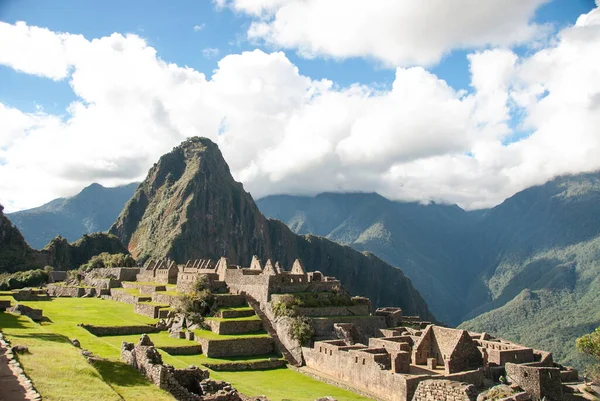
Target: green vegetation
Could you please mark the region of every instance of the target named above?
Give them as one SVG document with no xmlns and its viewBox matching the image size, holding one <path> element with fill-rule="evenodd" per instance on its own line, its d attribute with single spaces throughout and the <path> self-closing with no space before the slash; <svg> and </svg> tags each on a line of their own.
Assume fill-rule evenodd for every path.
<svg viewBox="0 0 600 401">
<path fill-rule="evenodd" d="M 85 337 L 94 337 L 73 324 L 44 322 L 42 325 L 34 323 L 26 317 L 0 313 L 0 328 L 13 345 L 19 344 L 28 346 L 30 353 L 18 356 L 26 373 L 33 381 L 39 392 L 48 400 L 61 401 L 79 400 L 84 401 L 107 400 L 112 401 L 127 400 L 144 401 L 148 399 L 157 400 L 173 400 L 170 396 L 150 383 L 134 369 L 115 360 L 101 362 L 94 366 L 90 365 L 80 353 L 78 349 L 72 346 L 69 339 L 75 337 L 64 334 L 76 334 L 83 347 L 98 352 L 107 347 L 91 347 L 94 341 L 85 341 Z M 33 307 L 43 306 L 45 315 L 56 319 L 56 314 L 45 312 L 54 301 L 32 302 Z M 118 349 L 110 353 L 118 358 Z M 65 314 L 60 316 L 69 316 L 66 309 Z"/>
<path fill-rule="evenodd" d="M 82 264 L 80 268 L 88 271 L 94 268 L 115 267 L 132 267 L 136 266 L 136 262 L 131 255 L 122 253 L 111 254 L 107 252 L 103 252 L 99 254 L 92 256 L 88 262 L 84 264 Z"/>
<path fill-rule="evenodd" d="M 289 317 L 293 317 L 297 315 L 297 308 L 311 308 L 326 307 L 347 306 L 351 306 L 355 304 L 348 294 L 342 293 L 323 293 L 308 292 L 304 293 L 284 294 L 277 297 L 277 301 L 272 303 L 273 314 L 277 317 L 285 316 Z"/>
<path fill-rule="evenodd" d="M 289 331 L 290 336 L 301 344 L 305 344 L 311 339 L 314 334 L 314 330 L 311 324 L 310 318 L 303 316 L 296 316 L 292 318 L 292 319 Z"/>
<path fill-rule="evenodd" d="M 122 341 L 137 342 L 140 336 L 114 336 L 96 337 L 77 325 L 83 323 L 98 325 L 124 325 L 153 323 L 155 320 L 134 313 L 132 305 L 94 298 L 59 298 L 48 301 L 23 302 L 30 306 L 42 309 L 48 320 L 38 325 L 26 318 L 0 313 L 0 326 L 5 335 L 15 344 L 27 344 L 33 353 L 20 357 L 27 373 L 45 398 L 53 401 L 124 400 L 129 401 L 172 400 L 130 367 L 118 361 Z M 231 382 L 246 395 L 254 396 L 263 394 L 275 401 L 286 399 L 297 401 L 312 401 L 319 396 L 329 395 L 341 400 L 356 401 L 367 401 L 368 399 L 316 380 L 288 368 L 263 371 L 241 372 L 211 372 L 211 378 Z M 204 363 L 220 363 L 266 359 L 280 355 L 262 355 L 254 357 L 208 358 L 203 355 L 170 355 L 161 351 L 165 363 L 181 368 L 194 364 L 198 366 Z M 166 346 L 183 346 L 196 344 L 184 339 L 170 338 L 166 332 L 150 334 L 151 339 L 157 347 Z M 96 363 L 93 369 L 67 340 L 75 338 L 80 341 L 82 348 L 109 360 Z M 269 334 L 222 336 L 197 329 L 196 335 L 208 335 L 215 339 L 264 336 Z M 0 299 L 10 299 L 10 292 L 0 292 Z M 66 376 L 72 380 L 63 380 Z"/>
<path fill-rule="evenodd" d="M 586 370 L 589 376 L 591 376 L 594 381 L 600 380 L 600 326 L 594 332 L 582 336 L 576 340 L 576 345 L 579 351 L 588 355 L 592 356 L 595 360 L 594 362 L 589 364 Z"/>
<path fill-rule="evenodd" d="M 200 276 L 195 284 L 191 294 L 186 294 L 181 297 L 181 302 L 175 311 L 178 313 L 184 314 L 186 318 L 193 323 L 199 325 L 203 325 L 204 317 L 208 316 L 213 314 L 216 307 L 216 300 L 209 287 L 209 282 L 207 276 Z"/>
<path fill-rule="evenodd" d="M 463 323 L 459 327 L 481 332 L 483 331 L 539 349 L 552 351 L 556 360 L 564 364 L 569 364 L 581 369 L 590 362 L 590 358 L 577 351 L 574 340 L 600 326 L 600 310 L 597 306 L 600 302 L 600 236 L 590 240 L 562 248 L 555 248 L 538 253 L 531 257 L 520 274 L 516 276 L 519 282 L 534 274 L 538 277 L 531 289 L 522 290 L 505 305 Z M 514 284 L 506 289 L 519 290 Z"/>
<path fill-rule="evenodd" d="M 35 270 L 29 270 L 17 272 L 11 274 L 7 273 L 0 273 L 0 290 L 20 289 L 27 287 L 37 287 L 48 282 L 48 274 L 47 270 L 37 269 Z"/>
</svg>

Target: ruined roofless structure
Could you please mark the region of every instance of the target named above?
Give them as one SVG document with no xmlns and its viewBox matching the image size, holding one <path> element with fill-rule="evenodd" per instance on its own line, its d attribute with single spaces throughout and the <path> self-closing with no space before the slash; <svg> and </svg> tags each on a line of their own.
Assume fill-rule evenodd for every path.
<svg viewBox="0 0 600 401">
<path fill-rule="evenodd" d="M 224 257 L 218 260 L 202 259 L 179 265 L 170 260 L 149 261 L 136 277 L 138 281 L 177 284 L 177 292 L 189 292 L 201 276 L 207 277 L 212 289 L 218 288 L 233 296 L 243 296 L 275 336 L 276 344 L 291 365 L 304 365 L 307 372 L 378 399 L 388 401 L 475 401 L 485 378 L 497 382 L 501 375 L 524 391 L 514 399 L 538 401 L 545 397 L 550 400 L 564 400 L 562 382 L 577 377 L 577 371 L 565 369 L 554 363 L 551 354 L 493 337 L 488 334 L 443 327 L 422 321 L 417 316 L 404 316 L 400 308 L 389 307 L 372 310 L 369 299 L 357 297 L 350 298 L 339 280 L 325 276 L 319 272 L 309 272 L 298 258 L 287 271 L 277 262 L 268 260 L 263 264 L 255 255 L 247 268 L 233 265 Z M 298 314 L 310 317 L 315 332 L 311 344 L 303 346 L 289 336 L 289 324 L 281 324 L 285 320 L 275 314 L 272 306 L 285 297 L 301 297 L 308 294 L 317 299 L 326 299 L 328 294 L 338 297 L 341 293 L 353 302 L 348 304 L 296 308 Z"/>
</svg>

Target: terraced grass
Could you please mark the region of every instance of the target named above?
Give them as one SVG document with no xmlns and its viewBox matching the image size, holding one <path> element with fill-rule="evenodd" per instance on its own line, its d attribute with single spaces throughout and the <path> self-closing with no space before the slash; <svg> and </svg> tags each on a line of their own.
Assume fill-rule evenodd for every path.
<svg viewBox="0 0 600 401">
<path fill-rule="evenodd" d="M 258 338 L 271 337 L 268 333 L 262 331 L 253 333 L 238 334 L 230 335 L 221 335 L 208 330 L 196 329 L 198 330 L 194 330 L 194 335 L 197 337 L 204 338 L 212 340 L 226 340 L 238 338 Z"/>
<path fill-rule="evenodd" d="M 162 401 L 173 399 L 154 386 L 132 368 L 118 361 L 122 341 L 137 342 L 139 335 L 96 337 L 76 325 L 82 323 L 98 325 L 128 325 L 153 323 L 157 320 L 134 313 L 133 305 L 94 298 L 57 298 L 48 301 L 22 302 L 29 306 L 42 309 L 48 320 L 40 325 L 32 323 L 29 319 L 0 313 L 0 326 L 9 339 L 19 339 L 18 343 L 31 346 L 33 359 L 22 358 L 25 369 L 45 398 L 51 401 L 90 400 Z M 221 372 L 211 371 L 211 378 L 230 382 L 248 396 L 266 395 L 272 401 L 288 400 L 299 401 L 312 401 L 317 398 L 328 395 L 344 401 L 368 401 L 369 399 L 321 382 L 292 370 L 284 368 L 264 371 L 234 372 Z M 204 355 L 185 355 L 173 356 L 161 351 L 164 363 L 183 368 L 193 364 L 253 361 L 278 356 L 267 355 L 227 358 L 208 358 Z M 91 367 L 67 340 L 77 338 L 83 348 L 110 360 L 96 364 L 96 370 Z M 191 345 L 197 343 L 182 339 L 169 338 L 166 332 L 149 334 L 156 347 L 165 346 Z M 268 337 L 267 333 L 240 335 L 220 335 L 204 330 L 196 330 L 194 334 L 215 339 L 225 339 L 245 337 Z M 10 294 L 0 293 L 0 299 L 11 299 Z M 19 332 L 22 324 L 28 331 Z M 10 320 L 22 322 L 10 324 Z"/>
<path fill-rule="evenodd" d="M 222 311 L 253 311 L 253 308 L 249 306 L 240 306 L 238 307 L 221 307 L 217 310 Z"/>
<path fill-rule="evenodd" d="M 52 330 L 52 323 L 36 324 L 28 318 L 0 312 L 0 328 L 13 345 L 18 344 L 28 346 L 30 354 L 19 355 L 19 358 L 26 373 L 46 400 L 55 401 L 70 401 L 74 400 L 89 401 L 103 400 L 114 401 L 126 400 L 143 401 L 150 399 L 164 401 L 173 399 L 170 395 L 156 387 L 131 367 L 116 361 L 102 362 L 101 368 L 96 369 L 85 360 L 78 349 L 72 346 L 68 337 Z"/>
<path fill-rule="evenodd" d="M 260 320 L 260 317 L 256 315 L 252 315 L 254 316 L 242 317 L 230 318 L 210 317 L 206 318 L 207 320 L 220 321 L 251 321 Z"/>
</svg>

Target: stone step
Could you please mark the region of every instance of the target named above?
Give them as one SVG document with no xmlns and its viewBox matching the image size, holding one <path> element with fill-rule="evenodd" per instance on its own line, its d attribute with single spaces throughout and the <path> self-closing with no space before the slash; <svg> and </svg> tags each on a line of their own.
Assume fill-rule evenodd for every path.
<svg viewBox="0 0 600 401">
<path fill-rule="evenodd" d="M 166 291 L 167 289 L 166 285 L 158 283 L 149 283 L 129 282 L 125 281 L 121 283 L 123 288 L 130 289 L 138 289 L 140 293 L 145 294 L 151 294 L 157 291 Z"/>
<path fill-rule="evenodd" d="M 161 350 L 171 355 L 198 355 L 202 353 L 202 346 L 199 344 L 192 344 L 193 345 L 179 346 L 165 346 L 157 347 Z"/>
<path fill-rule="evenodd" d="M 257 317 L 255 318 L 223 319 L 219 318 L 209 318 L 205 319 L 205 323 L 209 326 L 214 333 L 221 335 L 227 335 L 244 334 L 257 332 L 263 329 L 261 320 Z"/>
<path fill-rule="evenodd" d="M 113 288 L 111 291 L 111 299 L 122 302 L 131 304 L 135 304 L 141 302 L 148 302 L 152 301 L 152 297 L 148 295 L 144 295 L 132 293 L 127 291 L 123 289 Z"/>
<path fill-rule="evenodd" d="M 274 342 L 273 338 L 264 336 L 254 337 L 244 337 L 220 339 L 207 338 L 196 335 L 194 340 L 201 344 L 203 352 L 208 358 L 221 358 L 239 356 L 252 356 L 257 355 L 270 354 L 274 352 Z"/>
<path fill-rule="evenodd" d="M 216 371 L 240 371 L 267 370 L 285 367 L 287 363 L 284 359 L 272 357 L 270 358 L 266 358 L 243 361 L 229 361 L 223 360 L 223 361 L 203 363 L 203 366 Z"/>
<path fill-rule="evenodd" d="M 235 307 L 248 306 L 245 297 L 241 295 L 227 294 L 215 294 L 216 304 L 219 307 Z"/>
<path fill-rule="evenodd" d="M 223 308 L 217 311 L 216 317 L 223 318 L 237 318 L 255 316 L 255 311 L 250 307 L 238 307 L 236 308 Z"/>
<path fill-rule="evenodd" d="M 169 305 L 159 304 L 154 303 L 150 302 L 139 302 L 134 305 L 134 311 L 138 314 L 153 318 L 166 318 L 170 310 L 171 310 Z"/>
</svg>

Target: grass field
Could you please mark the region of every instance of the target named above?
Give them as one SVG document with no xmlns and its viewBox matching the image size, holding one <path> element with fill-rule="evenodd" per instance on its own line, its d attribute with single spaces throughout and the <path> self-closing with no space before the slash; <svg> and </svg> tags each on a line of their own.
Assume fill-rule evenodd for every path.
<svg viewBox="0 0 600 401">
<path fill-rule="evenodd" d="M 139 335 L 96 337 L 77 325 L 81 323 L 97 325 L 128 325 L 152 323 L 156 320 L 134 313 L 133 305 L 94 298 L 57 298 L 48 301 L 22 302 L 29 306 L 42 309 L 47 320 L 38 325 L 27 318 L 0 313 L 0 328 L 13 343 L 27 345 L 32 353 L 20 357 L 25 370 L 46 400 L 55 401 L 86 400 L 125 400 L 129 401 L 172 400 L 170 396 L 157 388 L 132 368 L 118 361 L 122 341 L 137 342 Z M 316 380 L 292 370 L 284 368 L 274 370 L 242 372 L 211 372 L 212 379 L 229 381 L 240 391 L 248 396 L 266 395 L 270 400 L 310 401 L 323 396 L 331 396 L 341 401 L 367 401 L 368 399 Z M 162 352 L 164 362 L 178 368 L 218 361 L 203 355 L 172 356 Z M 157 347 L 196 344 L 186 340 L 170 338 L 165 331 L 149 335 Z M 87 363 L 79 351 L 71 345 L 69 339 L 77 338 L 83 348 L 109 360 L 96 364 L 95 369 Z M 273 356 L 274 355 L 220 359 L 220 361 L 249 360 Z M 196 334 L 218 338 L 227 338 L 236 336 L 219 336 L 212 332 L 200 331 Z M 0 293 L 0 299 L 12 299 L 8 293 Z"/>
</svg>

